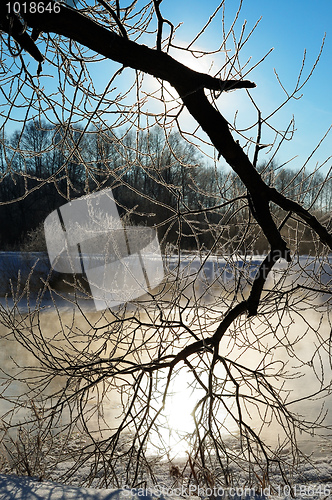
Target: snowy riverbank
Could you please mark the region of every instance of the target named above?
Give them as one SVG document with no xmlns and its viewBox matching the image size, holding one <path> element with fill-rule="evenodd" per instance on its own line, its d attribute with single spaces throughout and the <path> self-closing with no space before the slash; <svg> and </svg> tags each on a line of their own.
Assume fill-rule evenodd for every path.
<svg viewBox="0 0 332 500">
<path fill-rule="evenodd" d="M 206 498 L 216 498 L 228 500 L 287 500 L 292 498 L 296 500 L 326 500 L 331 498 L 331 483 L 320 483 L 295 484 L 292 489 L 286 485 L 274 488 L 266 486 L 258 491 L 252 488 L 246 487 L 215 488 L 199 489 L 193 488 L 191 492 L 180 487 L 175 488 L 167 495 L 163 494 L 163 490 L 157 486 L 153 488 L 121 489 L 99 489 L 78 487 L 47 481 L 40 482 L 35 478 L 0 475 L 0 500 L 116 500 L 154 500 L 158 499 L 169 500 L 180 500 L 180 498 L 188 498 L 195 500 Z M 177 493 L 182 493 L 181 497 Z M 210 495 L 207 497 L 205 493 Z"/>
</svg>

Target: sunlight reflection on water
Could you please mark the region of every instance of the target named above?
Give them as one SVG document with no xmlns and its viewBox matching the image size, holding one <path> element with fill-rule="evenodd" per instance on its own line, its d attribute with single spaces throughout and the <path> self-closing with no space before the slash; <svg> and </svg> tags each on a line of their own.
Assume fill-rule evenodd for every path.
<svg viewBox="0 0 332 500">
<path fill-rule="evenodd" d="M 194 377 L 185 366 L 179 373 L 175 373 L 170 385 L 165 406 L 158 420 L 157 431 L 153 431 L 147 452 L 153 455 L 158 455 L 167 458 L 184 457 L 190 447 L 190 434 L 195 429 L 194 419 L 192 414 L 195 406 L 205 393 L 196 383 L 193 387 Z M 90 392 L 90 399 L 85 406 L 90 428 L 95 430 L 100 426 L 105 429 L 105 423 L 114 429 L 119 425 L 122 409 L 120 394 L 109 386 L 109 395 L 104 399 L 102 419 L 96 409 L 98 398 L 98 389 Z M 309 363 L 301 368 L 302 377 L 286 381 L 285 389 L 292 389 L 291 399 L 304 398 L 309 391 L 314 392 L 320 388 L 320 384 L 313 377 L 312 367 L 309 362 L 312 356 L 315 340 L 311 334 L 298 341 L 297 350 L 302 359 L 307 359 Z M 32 353 L 28 354 L 22 345 L 5 337 L 5 331 L 2 326 L 0 333 L 0 359 L 2 372 L 1 381 L 4 385 L 6 377 L 13 376 L 21 371 L 12 360 L 15 359 L 23 365 L 37 366 L 37 362 Z M 221 345 L 222 352 L 248 367 L 256 368 L 260 363 L 262 355 L 255 347 L 251 350 L 241 346 L 237 338 L 225 338 Z M 0 408 L 2 415 L 10 409 L 16 397 L 23 393 L 25 386 L 24 381 L 12 383 L 4 393 L 7 399 L 1 398 Z M 313 418 L 318 415 L 322 401 L 318 399 L 305 400 L 292 406 L 300 414 Z M 332 380 L 329 352 L 323 352 L 322 356 L 315 360 L 315 371 L 322 376 L 325 369 L 325 381 Z M 306 320 L 310 322 L 313 329 L 320 329 L 321 338 L 329 336 L 329 322 L 320 323 L 319 315 L 311 311 Z M 219 421 L 223 423 L 222 434 L 226 437 L 229 431 L 235 432 L 236 426 L 229 416 L 225 421 L 226 411 L 221 409 L 218 415 Z M 49 329 L 48 335 L 52 336 L 52 328 L 56 330 L 56 324 L 59 319 L 57 314 L 47 311 L 42 318 Z M 305 332 L 306 322 L 298 320 L 288 332 L 288 339 L 296 338 Z M 100 313 L 88 313 L 85 319 L 76 317 L 77 329 L 84 333 L 86 318 L 93 323 Z M 261 422 L 258 408 L 251 407 L 250 412 L 250 423 L 258 430 Z M 271 441 L 277 441 L 277 427 L 273 424 L 262 434 Z M 162 402 L 162 393 L 166 382 L 164 378 L 158 385 L 158 394 L 154 406 L 160 409 Z M 48 391 L 58 389 L 64 386 L 65 381 L 63 377 L 54 380 Z M 294 356 L 289 362 L 290 373 L 296 371 L 300 363 Z M 287 352 L 279 347 L 276 352 L 271 353 L 271 361 L 275 355 L 279 360 L 286 356 Z M 62 322 L 70 326 L 72 319 L 72 312 L 62 314 Z M 15 418 L 16 422 L 27 417 L 27 409 L 22 408 Z M 63 413 L 62 424 L 67 423 L 70 416 Z M 327 408 L 332 407 L 330 398 L 326 400 Z M 216 372 L 221 381 L 223 376 L 222 372 Z M 328 423 L 332 422 L 331 415 L 328 415 Z M 257 320 L 257 332 L 260 327 Z M 98 348 L 98 341 L 94 345 Z M 107 430 L 103 435 L 108 435 Z"/>
<path fill-rule="evenodd" d="M 322 400 L 315 398 L 308 400 L 306 394 L 317 391 L 325 384 L 327 388 L 332 377 L 331 358 L 329 350 L 324 346 L 321 356 L 312 357 L 319 344 L 319 338 L 328 340 L 331 328 L 328 317 L 323 322 L 319 313 L 309 309 L 300 316 L 291 317 L 284 313 L 282 320 L 287 329 L 286 336 L 278 326 L 281 320 L 278 314 L 269 317 L 264 325 L 258 320 L 253 318 L 251 332 L 240 328 L 240 321 L 234 326 L 232 335 L 226 335 L 219 348 L 225 357 L 231 357 L 249 368 L 256 369 L 265 357 L 265 364 L 274 360 L 288 361 L 289 378 L 283 388 L 292 390 L 291 399 L 305 398 L 296 404 L 291 405 L 291 409 L 313 419 L 318 415 Z M 153 432 L 149 448 L 151 454 L 165 453 L 166 447 L 171 457 L 184 456 L 188 449 L 188 434 L 193 432 L 195 425 L 192 413 L 195 406 L 204 394 L 204 390 L 197 385 L 193 388 L 193 377 L 185 366 L 179 373 L 175 374 L 169 389 L 169 396 L 157 424 L 158 430 Z M 36 366 L 37 362 L 32 353 L 28 353 L 12 336 L 10 341 L 5 327 L 0 326 L 0 359 L 2 371 L 1 382 L 5 390 L 0 405 L 2 415 L 11 408 L 13 402 L 25 389 L 24 382 L 14 382 L 7 390 L 5 385 L 9 378 L 20 371 L 13 361 L 14 358 L 23 365 Z M 110 384 L 108 399 L 105 399 L 102 417 L 97 410 L 98 390 L 93 390 L 85 407 L 91 428 L 105 427 L 104 422 L 115 429 L 119 425 L 122 408 L 120 394 Z M 59 345 L 67 346 L 65 336 L 59 334 L 59 323 L 63 322 L 65 332 L 73 325 L 73 311 L 59 308 L 61 319 L 54 309 L 50 308 L 41 314 L 42 330 L 46 338 L 53 339 L 56 334 Z M 202 328 L 206 335 L 215 329 L 217 323 L 222 317 L 222 310 L 198 309 L 190 311 L 190 307 L 185 317 L 188 324 L 196 324 L 196 328 Z M 98 324 L 98 328 L 102 329 L 102 323 L 97 323 L 101 313 L 87 311 L 84 316 L 76 309 L 74 322 L 78 337 L 75 341 L 77 346 L 77 352 L 84 351 L 84 335 L 89 323 Z M 222 425 L 222 434 L 227 435 L 229 430 L 234 432 L 236 426 L 230 417 L 225 421 L 226 411 L 220 407 L 218 417 Z M 252 406 L 248 418 L 253 427 L 259 429 L 261 423 L 261 419 L 258 409 Z M 203 296 L 205 292 L 204 286 L 212 279 L 209 275 L 207 282 L 199 280 L 193 285 L 189 285 L 188 290 Z M 271 441 L 277 439 L 277 427 L 274 422 L 265 432 L 265 436 Z M 160 380 L 156 397 L 156 407 L 160 408 L 162 401 L 161 393 L 165 385 L 165 380 Z M 57 389 L 64 386 L 66 378 L 54 379 L 53 386 L 47 389 Z M 289 351 L 287 347 L 287 341 L 296 341 L 296 353 Z M 218 291 L 218 283 L 209 289 L 209 295 L 212 299 Z M 24 407 L 16 417 L 16 421 L 27 416 Z M 291 379 L 291 374 L 301 370 L 301 376 L 295 379 Z M 100 348 L 97 334 L 93 344 L 96 350 Z M 331 397 L 326 400 L 326 408 L 332 408 Z M 255 334 L 262 333 L 260 344 L 256 342 Z M 70 414 L 63 416 L 63 423 L 69 419 Z M 332 417 L 328 413 L 327 422 L 332 424 Z M 223 375 L 221 370 L 217 375 L 222 381 Z M 268 357 L 264 355 L 264 350 L 270 350 Z M 164 314 L 167 318 L 170 312 L 164 309 Z M 149 360 L 149 348 L 144 357 Z M 268 334 L 264 335 L 264 328 L 268 329 Z M 156 344 L 150 352 L 156 352 Z M 301 363 L 297 356 L 301 357 L 305 364 Z M 319 337 L 315 337 L 314 332 L 319 332 Z M 313 377 L 314 372 L 318 375 L 318 379 Z M 191 273 L 189 264 L 187 275 Z M 103 324 L 108 324 L 106 316 Z M 277 384 L 282 385 L 281 379 Z M 137 335 L 136 342 L 140 340 Z M 125 346 L 121 349 L 125 352 Z"/>
</svg>

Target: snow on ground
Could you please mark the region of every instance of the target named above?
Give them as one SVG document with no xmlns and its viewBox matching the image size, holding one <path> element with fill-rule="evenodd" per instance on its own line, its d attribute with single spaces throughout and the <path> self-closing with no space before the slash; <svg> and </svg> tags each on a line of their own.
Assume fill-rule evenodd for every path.
<svg viewBox="0 0 332 500">
<path fill-rule="evenodd" d="M 138 489 L 137 491 L 119 489 L 115 490 L 108 489 L 98 490 L 91 488 L 83 488 L 65 485 L 48 481 L 42 482 L 32 478 L 26 477 L 8 476 L 0 475 L 0 500 L 8 500 L 12 499 L 19 500 L 40 500 L 44 499 L 51 500 L 140 500 L 152 500 L 158 496 L 151 492 Z M 171 498 L 175 500 L 175 496 Z"/>
<path fill-rule="evenodd" d="M 54 482 L 46 481 L 41 482 L 36 479 L 28 477 L 8 476 L 0 475 L 0 500 L 105 500 L 180 500 L 180 498 L 188 498 L 190 492 L 183 490 L 182 493 L 180 487 L 174 489 L 174 494 L 164 495 L 158 488 L 142 489 L 144 488 L 132 489 L 101 489 L 85 488 L 59 484 Z M 230 488 L 227 490 L 211 490 L 209 497 L 230 500 L 284 500 L 293 498 L 296 500 L 327 500 L 331 498 L 331 484 L 322 484 L 315 483 L 311 484 L 295 484 L 292 495 L 289 486 L 284 486 L 277 488 L 272 494 L 271 487 L 266 487 L 258 492 L 248 487 L 236 488 Z M 197 500 L 206 497 L 202 491 L 198 497 L 197 494 L 190 495 L 190 500 Z"/>
<path fill-rule="evenodd" d="M 332 496 L 332 441 L 328 438 L 317 438 L 315 449 L 310 462 L 304 461 L 297 466 L 296 470 L 289 473 L 289 478 L 292 482 L 293 496 L 291 494 L 291 488 L 286 484 L 278 470 L 271 471 L 270 485 L 258 486 L 248 486 L 248 482 L 242 478 L 241 470 L 235 462 L 232 468 L 233 484 L 230 488 L 223 487 L 216 479 L 215 486 L 210 487 L 198 486 L 194 483 L 188 481 L 188 473 L 181 472 L 179 476 L 173 476 L 169 462 L 155 460 L 153 468 L 156 485 L 149 483 L 144 488 L 130 489 L 124 485 L 119 489 L 97 489 L 97 483 L 92 482 L 92 487 L 80 487 L 89 474 L 89 467 L 88 463 L 78 469 L 65 484 L 61 484 L 63 475 L 75 465 L 72 457 L 52 468 L 52 471 L 45 470 L 45 476 L 48 480 L 41 480 L 37 477 L 20 477 L 10 474 L 0 474 L 0 500 L 112 500 L 181 500 L 243 500 L 300 500 L 330 500 Z M 183 471 L 186 460 L 177 459 L 172 465 L 179 471 Z M 307 447 L 312 450 L 312 444 L 308 439 Z M 125 464 L 120 461 L 118 465 L 121 469 Z M 72 442 L 81 443 L 78 438 Z"/>
</svg>

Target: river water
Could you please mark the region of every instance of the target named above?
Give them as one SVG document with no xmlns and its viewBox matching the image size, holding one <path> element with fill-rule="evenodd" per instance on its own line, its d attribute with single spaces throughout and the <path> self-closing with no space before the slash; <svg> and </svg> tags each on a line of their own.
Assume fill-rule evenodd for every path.
<svg viewBox="0 0 332 500">
<path fill-rule="evenodd" d="M 79 307 L 72 304 L 73 297 L 65 286 L 52 295 L 45 291 L 41 301 L 36 293 L 24 294 L 16 279 L 16 298 L 3 296 L 0 314 L 0 380 L 1 386 L 0 413 L 7 426 L 30 420 L 32 400 L 39 404 L 44 396 L 61 392 L 68 378 L 63 373 L 51 379 L 48 375 L 52 368 L 49 364 L 51 350 L 57 360 L 53 371 L 59 370 L 60 364 L 75 360 L 93 361 L 95 352 L 98 356 L 115 358 L 125 354 L 127 363 L 147 362 L 155 356 L 162 343 L 171 342 L 177 348 L 186 344 L 188 337 L 178 338 L 177 328 L 171 328 L 167 334 L 153 334 L 154 323 L 158 323 L 159 312 L 145 302 L 137 322 L 135 315 L 139 309 L 129 307 L 126 313 L 126 328 L 119 329 L 116 316 L 110 312 L 102 313 L 94 311 L 92 299 L 79 299 Z M 331 326 L 329 313 L 330 299 L 328 294 L 319 294 L 309 308 L 307 295 L 302 304 L 300 294 L 293 303 L 296 313 L 264 311 L 263 319 L 253 319 L 248 330 L 240 320 L 220 344 L 220 353 L 248 368 L 264 367 L 280 390 L 291 391 L 288 401 L 299 400 L 288 407 L 306 419 L 320 419 L 322 403 L 327 412 L 325 423 L 332 426 L 332 400 L 330 394 L 323 400 L 319 392 L 323 387 L 327 395 L 332 377 L 330 343 Z M 198 259 L 182 259 L 180 268 L 182 273 L 182 297 L 173 313 L 170 304 L 174 298 L 178 280 L 170 280 L 162 301 L 164 318 L 172 321 L 180 319 L 195 332 L 213 332 L 225 309 L 215 298 L 218 294 L 220 282 L 216 280 L 217 270 L 224 269 L 223 283 L 225 291 L 234 277 L 234 269 L 226 269 L 222 258 L 216 266 L 213 259 L 206 261 L 203 269 Z M 170 388 L 170 394 L 162 414 L 159 435 L 152 434 L 151 454 L 155 449 L 156 441 L 161 437 L 175 453 L 185 453 L 187 443 L 179 438 L 194 428 L 192 411 L 204 392 L 196 385 L 193 391 L 193 376 L 185 366 L 174 378 Z M 84 404 L 89 430 L 117 428 L 132 380 L 132 376 L 124 376 L 115 389 L 111 380 L 106 378 L 92 390 Z M 293 274 L 299 273 L 301 266 L 305 271 L 301 276 L 302 283 L 308 283 L 308 275 L 316 272 L 315 266 L 307 260 L 299 263 Z M 247 416 L 252 426 L 259 430 L 261 423 L 260 408 L 252 406 Z M 280 426 L 273 419 L 262 435 L 271 441 L 276 441 Z M 232 419 L 219 413 L 219 418 L 224 424 L 225 434 L 237 431 Z M 67 408 L 56 425 L 65 426 L 72 416 Z M 328 286 L 331 274 L 327 265 L 319 279 Z M 287 380 L 278 380 L 278 366 L 283 363 Z M 195 272 L 203 274 L 203 278 L 192 283 L 190 279 Z M 45 276 L 45 262 L 41 260 L 41 267 L 36 270 Z M 160 380 L 157 394 L 162 392 L 166 380 Z M 221 369 L 215 373 L 221 380 L 225 375 Z M 155 406 L 161 405 L 161 396 L 156 395 Z M 11 410 L 19 402 L 20 409 L 11 415 Z M 192 299 L 197 298 L 198 306 L 192 307 Z M 41 360 L 47 368 L 40 372 Z M 257 259 L 252 266 L 257 266 L 262 259 Z M 98 406 L 103 392 L 103 406 Z M 176 268 L 174 264 L 169 267 L 170 272 Z M 36 388 L 44 386 L 42 393 Z M 13 254 L 9 259 L 14 263 Z M 244 287 L 240 292 L 245 296 Z M 186 301 L 187 295 L 191 302 Z"/>
</svg>

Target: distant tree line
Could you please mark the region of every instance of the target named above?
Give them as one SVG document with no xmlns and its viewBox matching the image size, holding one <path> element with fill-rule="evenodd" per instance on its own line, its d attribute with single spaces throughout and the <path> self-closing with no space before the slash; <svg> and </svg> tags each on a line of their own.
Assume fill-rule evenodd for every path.
<svg viewBox="0 0 332 500">
<path fill-rule="evenodd" d="M 209 248 L 214 245 L 217 252 L 216 238 L 222 248 L 230 251 L 243 239 L 242 250 L 266 251 L 264 240 L 255 227 L 250 233 L 242 234 L 242 222 L 248 215 L 248 199 L 242 183 L 235 174 L 220 166 L 204 164 L 195 146 L 184 140 L 179 133 L 170 133 L 167 137 L 158 126 L 148 132 L 127 130 L 121 138 L 116 136 L 110 128 L 100 127 L 84 131 L 82 127 L 70 128 L 60 125 L 30 121 L 22 130 L 14 132 L 3 140 L 0 146 L 0 249 L 19 249 L 39 229 L 48 214 L 68 201 L 97 190 L 111 187 L 121 216 L 125 216 L 127 223 L 157 226 L 161 242 L 178 244 L 185 249 L 197 248 L 197 237 L 199 246 Z M 259 171 L 267 183 L 286 195 L 310 208 L 321 218 L 331 212 L 332 181 L 318 171 L 310 173 L 303 169 L 297 171 L 281 167 L 273 160 L 259 166 Z M 302 240 L 302 252 L 309 252 L 311 234 L 308 229 Z M 288 223 L 287 231 L 299 231 L 298 223 Z"/>
</svg>

